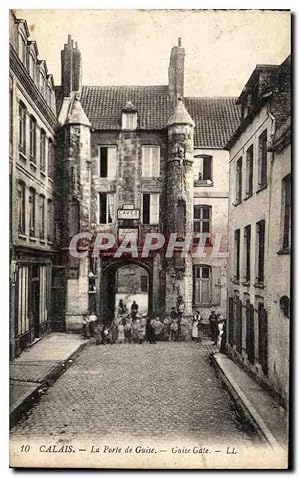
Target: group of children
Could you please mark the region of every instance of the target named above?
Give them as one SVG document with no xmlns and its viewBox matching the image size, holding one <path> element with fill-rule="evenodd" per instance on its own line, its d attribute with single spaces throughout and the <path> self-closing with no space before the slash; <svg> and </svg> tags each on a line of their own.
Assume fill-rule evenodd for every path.
<svg viewBox="0 0 300 478">
<path fill-rule="evenodd" d="M 140 315 L 138 311 L 138 304 L 133 300 L 130 313 L 122 300 L 120 300 L 116 316 L 110 323 L 106 323 L 99 320 L 95 314 L 85 317 L 83 323 L 83 334 L 85 338 L 94 337 L 97 345 L 101 344 L 130 343 L 143 344 L 146 340 L 151 344 L 161 341 L 179 341 L 185 334 L 183 329 L 185 326 L 184 319 L 175 307 L 172 308 L 170 315 L 162 319 L 160 317 L 150 318 L 144 315 Z M 209 318 L 209 324 L 210 334 L 215 345 L 221 346 L 225 336 L 225 320 L 221 314 L 216 314 L 213 310 Z M 204 333 L 205 326 L 203 318 L 198 311 L 193 315 L 192 330 L 192 340 L 201 343 Z"/>
<path fill-rule="evenodd" d="M 131 312 L 129 313 L 125 304 L 120 300 L 116 317 L 109 324 L 99 321 L 94 314 L 84 319 L 83 326 L 83 334 L 85 338 L 95 337 L 96 344 L 135 343 L 142 344 L 146 339 L 149 343 L 153 344 L 160 340 L 169 341 L 177 341 L 179 338 L 179 331 L 178 317 L 171 312 L 171 316 L 162 319 L 158 317 L 150 318 L 144 315 L 140 315 L 138 311 L 138 306 L 134 300 L 131 306 Z"/>
</svg>

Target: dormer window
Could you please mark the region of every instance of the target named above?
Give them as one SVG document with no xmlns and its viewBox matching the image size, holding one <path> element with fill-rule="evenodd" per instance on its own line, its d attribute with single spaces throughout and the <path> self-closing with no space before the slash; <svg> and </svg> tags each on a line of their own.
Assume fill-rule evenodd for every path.
<svg viewBox="0 0 300 478">
<path fill-rule="evenodd" d="M 18 41 L 19 45 L 18 46 L 19 56 L 24 65 L 26 66 L 26 41 L 24 37 L 20 32 L 18 35 Z"/>
<path fill-rule="evenodd" d="M 30 52 L 29 59 L 29 71 L 30 75 L 35 82 L 36 80 L 36 61 L 33 54 L 31 53 Z"/>
<path fill-rule="evenodd" d="M 129 130 L 135 130 L 137 127 L 137 111 L 134 105 L 129 101 L 128 101 L 122 111 L 122 129 Z"/>
</svg>

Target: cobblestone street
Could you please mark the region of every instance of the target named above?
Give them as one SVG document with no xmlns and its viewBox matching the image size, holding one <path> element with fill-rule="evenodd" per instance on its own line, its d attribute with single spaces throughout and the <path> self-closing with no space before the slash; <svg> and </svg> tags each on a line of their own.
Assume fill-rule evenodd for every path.
<svg viewBox="0 0 300 478">
<path fill-rule="evenodd" d="M 134 436 L 147 436 L 165 438 L 185 437 L 205 441 L 229 442 L 249 444 L 252 440 L 240 424 L 234 410 L 233 405 L 208 360 L 209 348 L 192 343 L 159 343 L 153 346 L 147 343 L 143 345 L 130 345 L 132 344 L 97 346 L 90 344 L 80 353 L 75 362 L 40 399 L 25 418 L 21 420 L 12 431 L 13 438 L 20 438 L 25 435 L 35 438 L 46 435 L 65 440 L 74 438 L 78 436 L 101 437 L 123 434 Z"/>
</svg>

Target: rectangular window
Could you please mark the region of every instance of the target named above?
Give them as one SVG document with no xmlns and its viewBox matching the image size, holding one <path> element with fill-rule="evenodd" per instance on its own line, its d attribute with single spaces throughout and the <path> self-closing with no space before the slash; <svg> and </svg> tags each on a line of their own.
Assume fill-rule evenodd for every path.
<svg viewBox="0 0 300 478">
<path fill-rule="evenodd" d="M 240 202 L 242 198 L 242 157 L 241 157 L 237 160 L 236 165 L 236 202 Z"/>
<path fill-rule="evenodd" d="M 290 246 L 291 240 L 291 174 L 287 175 L 282 181 L 282 207 L 283 227 L 282 248 L 287 250 Z"/>
<path fill-rule="evenodd" d="M 26 66 L 26 42 L 22 34 L 19 33 L 18 37 L 19 45 L 19 56 L 24 65 Z"/>
<path fill-rule="evenodd" d="M 115 178 L 116 176 L 116 158 L 117 148 L 114 146 L 100 146 L 99 149 L 99 176 L 102 178 Z"/>
<path fill-rule="evenodd" d="M 258 162 L 258 184 L 259 188 L 264 188 L 267 184 L 267 130 L 263 130 L 265 131 L 259 136 L 259 141 Z"/>
<path fill-rule="evenodd" d="M 44 240 L 45 238 L 45 197 L 42 195 L 40 195 L 39 214 L 40 238 L 40 239 Z"/>
<path fill-rule="evenodd" d="M 28 267 L 22 266 L 18 266 L 17 289 L 17 295 L 18 299 L 17 308 L 16 334 L 17 337 L 28 331 L 30 327 L 29 317 L 28 310 Z"/>
<path fill-rule="evenodd" d="M 49 138 L 48 145 L 48 175 L 52 180 L 54 177 L 54 148 L 53 141 L 50 139 Z"/>
<path fill-rule="evenodd" d="M 48 199 L 47 204 L 47 239 L 50 243 L 53 239 L 54 237 L 54 216 L 53 201 L 50 199 Z"/>
<path fill-rule="evenodd" d="M 36 81 L 36 63 L 33 55 L 31 53 L 29 56 L 29 71 L 31 76 L 34 81 Z"/>
<path fill-rule="evenodd" d="M 142 146 L 142 177 L 160 177 L 160 146 Z"/>
<path fill-rule="evenodd" d="M 135 112 L 131 113 L 123 112 L 122 115 L 122 129 L 133 130 L 135 130 L 137 127 L 137 113 Z"/>
<path fill-rule="evenodd" d="M 42 172 L 45 172 L 46 168 L 46 134 L 44 130 L 41 130 L 40 133 L 40 168 Z"/>
<path fill-rule="evenodd" d="M 246 196 L 251 196 L 253 193 L 253 145 L 251 145 L 248 149 L 246 155 Z"/>
<path fill-rule="evenodd" d="M 264 267 L 265 245 L 265 222 L 266 221 L 262 220 L 256 223 L 256 279 L 258 283 L 263 283 L 264 281 Z"/>
<path fill-rule="evenodd" d="M 194 232 L 205 233 L 210 233 L 211 231 L 211 222 L 212 210 L 211 206 L 198 205 L 194 205 Z"/>
<path fill-rule="evenodd" d="M 31 237 L 35 237 L 36 215 L 36 193 L 34 189 L 30 187 L 29 192 L 29 232 Z"/>
<path fill-rule="evenodd" d="M 24 104 L 20 102 L 19 105 L 19 148 L 22 153 L 26 154 L 26 114 L 27 114 L 25 105 Z"/>
<path fill-rule="evenodd" d="M 41 72 L 40 71 L 39 80 L 39 85 L 40 91 L 43 97 L 47 96 L 46 95 L 46 81 L 43 73 Z"/>
<path fill-rule="evenodd" d="M 212 160 L 213 160 L 212 156 L 206 155 L 196 155 L 194 158 L 194 179 L 197 181 L 203 181 L 204 183 L 208 183 L 212 181 Z"/>
<path fill-rule="evenodd" d="M 20 234 L 25 234 L 25 183 L 19 180 L 18 185 L 18 229 Z"/>
<path fill-rule="evenodd" d="M 249 282 L 250 281 L 250 277 L 251 257 L 251 226 L 249 225 L 244 228 L 244 265 L 245 277 L 244 275 L 245 282 Z"/>
<path fill-rule="evenodd" d="M 238 229 L 239 230 L 235 230 L 234 237 L 234 262 L 235 276 L 235 280 L 239 280 L 240 278 L 240 230 Z"/>
<path fill-rule="evenodd" d="M 40 266 L 39 269 L 39 324 L 43 323 L 47 320 L 48 316 L 47 311 L 47 270 L 46 266 Z"/>
<path fill-rule="evenodd" d="M 211 302 L 211 268 L 208 266 L 194 266 L 194 304 L 201 305 L 209 305 Z"/>
<path fill-rule="evenodd" d="M 110 224 L 114 223 L 115 219 L 115 215 L 114 194 L 108 193 L 99 193 L 99 223 L 102 224 Z"/>
<path fill-rule="evenodd" d="M 35 118 L 31 116 L 30 119 L 30 148 L 29 146 L 30 152 L 30 157 L 31 161 L 36 162 L 36 122 Z"/>
<path fill-rule="evenodd" d="M 142 214 L 143 224 L 158 224 L 159 222 L 159 193 L 143 193 L 142 196 Z"/>
<path fill-rule="evenodd" d="M 268 325 L 267 314 L 263 302 L 258 302 L 257 307 L 258 331 L 258 358 L 260 363 L 263 371 L 267 376 L 268 372 Z"/>
<path fill-rule="evenodd" d="M 12 146 L 13 142 L 13 120 L 14 122 L 13 115 L 13 81 L 11 77 L 9 79 L 9 128 L 10 142 L 10 146 Z"/>
</svg>

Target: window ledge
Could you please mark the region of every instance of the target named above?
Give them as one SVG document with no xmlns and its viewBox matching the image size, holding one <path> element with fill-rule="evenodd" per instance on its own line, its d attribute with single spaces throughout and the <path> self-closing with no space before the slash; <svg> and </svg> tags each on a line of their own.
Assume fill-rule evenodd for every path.
<svg viewBox="0 0 300 478">
<path fill-rule="evenodd" d="M 30 161 L 30 166 L 34 169 L 36 170 L 37 169 L 37 165 L 31 158 Z"/>
<path fill-rule="evenodd" d="M 48 245 L 53 245 L 53 241 L 52 241 L 48 239 L 47 242 Z"/>
<path fill-rule="evenodd" d="M 27 158 L 25 154 L 20 150 L 19 151 L 19 156 L 25 163 L 27 160 Z"/>
<path fill-rule="evenodd" d="M 232 279 L 232 283 L 236 284 L 237 285 L 241 284 L 239 283 L 241 282 L 237 279 Z"/>
<path fill-rule="evenodd" d="M 258 193 L 263 190 L 267 188 L 267 184 L 262 185 L 258 186 L 258 190 L 257 188 L 256 193 Z"/>
<path fill-rule="evenodd" d="M 194 187 L 213 187 L 214 185 L 213 181 L 211 180 L 194 180 Z"/>
<path fill-rule="evenodd" d="M 34 236 L 30 236 L 29 239 L 31 242 L 36 242 L 37 240 L 38 239 Z"/>
<path fill-rule="evenodd" d="M 246 281 L 242 282 L 242 285 L 248 287 L 250 286 L 250 281 Z"/>
<path fill-rule="evenodd" d="M 289 255 L 290 253 L 290 247 L 286 248 L 284 248 L 280 249 L 277 253 L 279 255 Z"/>
<path fill-rule="evenodd" d="M 238 200 L 237 202 L 237 200 L 231 204 L 234 206 L 237 206 L 242 203 L 242 199 Z"/>
<path fill-rule="evenodd" d="M 46 243 L 45 239 L 40 238 L 40 242 L 41 244 L 45 244 Z"/>
<path fill-rule="evenodd" d="M 27 239 L 27 235 L 23 233 L 19 233 L 18 236 L 20 239 L 25 240 Z"/>
<path fill-rule="evenodd" d="M 251 193 L 247 194 L 244 198 L 244 200 L 247 200 L 253 196 L 253 193 Z"/>
<path fill-rule="evenodd" d="M 52 183 L 54 183 L 54 179 L 52 177 L 48 176 L 48 180 Z"/>
<path fill-rule="evenodd" d="M 45 177 L 46 177 L 46 172 L 42 170 L 40 170 L 40 174 Z"/>
<path fill-rule="evenodd" d="M 257 282 L 253 284 L 254 286 L 254 287 L 262 289 L 264 289 L 264 283 L 260 282 Z"/>
</svg>

